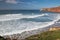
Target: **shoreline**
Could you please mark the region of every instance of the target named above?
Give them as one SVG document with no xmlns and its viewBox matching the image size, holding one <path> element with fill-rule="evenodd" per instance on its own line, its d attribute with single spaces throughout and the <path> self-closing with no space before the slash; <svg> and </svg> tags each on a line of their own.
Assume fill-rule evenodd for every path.
<svg viewBox="0 0 60 40">
<path fill-rule="evenodd" d="M 30 31 L 40 29 L 53 25 L 54 25 L 57 20 L 55 20 L 53 21 L 48 23 L 48 24 L 41 27 L 39 27 L 31 29 L 21 30 L 21 33 L 20 30 L 18 32 L 16 31 L 12 33 L 6 33 L 1 35 L 0 33 L 1 36 L 9 35 L 18 34 L 19 33 L 20 34 L 25 31 Z"/>
<path fill-rule="evenodd" d="M 45 31 L 48 31 L 48 28 L 39 28 L 39 29 L 27 31 L 25 31 L 20 34 L 20 33 L 9 35 L 2 36 L 5 38 L 16 39 L 21 40 L 33 35 L 35 35 L 41 33 Z"/>
<path fill-rule="evenodd" d="M 49 28 L 57 26 L 58 28 L 58 24 L 56 22 L 55 24 L 48 26 L 41 28 L 39 28 L 27 31 L 22 31 L 24 32 L 20 33 L 21 32 L 13 34 L 9 35 L 5 35 L 1 37 L 4 37 L 6 39 L 11 39 L 11 40 L 15 39 L 19 40 L 23 40 L 28 37 L 34 35 L 44 32 L 49 30 Z M 60 24 L 59 25 L 60 27 Z"/>
<path fill-rule="evenodd" d="M 20 33 L 10 35 L 6 35 L 2 37 L 9 39 L 10 37 L 11 40 L 15 39 L 19 40 L 23 40 L 28 37 L 34 35 L 47 31 L 49 31 L 49 28 L 53 27 L 57 27 L 55 26 L 59 27 L 60 25 L 60 23 L 56 24 L 55 24 L 42 28 L 34 29 L 36 30 L 25 31 L 20 34 Z M 58 24 L 59 24 L 59 25 L 58 26 Z"/>
</svg>

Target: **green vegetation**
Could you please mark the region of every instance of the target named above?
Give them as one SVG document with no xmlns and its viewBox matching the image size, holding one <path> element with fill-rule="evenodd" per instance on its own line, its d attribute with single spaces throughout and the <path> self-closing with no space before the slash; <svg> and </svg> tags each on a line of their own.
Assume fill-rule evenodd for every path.
<svg viewBox="0 0 60 40">
<path fill-rule="evenodd" d="M 0 40 L 7 40 L 5 39 L 4 38 L 0 36 Z"/>
<path fill-rule="evenodd" d="M 60 40 L 60 30 L 55 30 L 57 31 L 49 31 L 45 32 L 35 35 L 29 37 L 24 40 Z"/>
</svg>

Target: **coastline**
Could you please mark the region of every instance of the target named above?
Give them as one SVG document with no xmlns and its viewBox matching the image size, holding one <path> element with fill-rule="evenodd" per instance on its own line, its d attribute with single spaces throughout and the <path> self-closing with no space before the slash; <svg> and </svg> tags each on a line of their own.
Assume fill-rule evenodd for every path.
<svg viewBox="0 0 60 40">
<path fill-rule="evenodd" d="M 34 35 L 47 31 L 49 31 L 49 28 L 54 27 L 60 27 L 60 23 L 57 23 L 43 28 L 34 29 L 36 30 L 25 31 L 20 34 L 20 33 L 9 35 L 2 36 L 6 39 L 7 37 L 7 39 L 11 39 L 11 40 L 15 39 L 19 40 L 23 40 L 28 37 Z"/>
<path fill-rule="evenodd" d="M 30 30 L 26 29 L 28 30 L 18 31 L 14 32 L 10 34 L 11 33 L 4 34 L 6 35 L 2 34 L 5 36 L 3 36 L 6 40 L 6 38 L 9 39 L 14 40 L 12 39 L 22 40 L 30 36 L 41 33 L 45 31 L 48 31 L 49 29 L 49 28 L 57 26 L 58 28 L 58 25 L 54 23 L 57 22 L 60 18 L 59 18 L 55 20 L 51 22 L 50 22 L 46 25 L 42 27 L 40 27 L 33 29 Z"/>
<path fill-rule="evenodd" d="M 48 28 L 39 28 L 39 29 L 27 31 L 25 31 L 20 34 L 20 33 L 9 35 L 2 36 L 5 38 L 8 38 L 13 39 L 22 40 L 30 36 L 41 33 L 41 32 L 48 31 Z"/>
<path fill-rule="evenodd" d="M 44 8 L 40 9 L 43 11 L 50 12 L 60 13 L 60 6 L 56 7 L 54 7 L 48 8 Z"/>
</svg>

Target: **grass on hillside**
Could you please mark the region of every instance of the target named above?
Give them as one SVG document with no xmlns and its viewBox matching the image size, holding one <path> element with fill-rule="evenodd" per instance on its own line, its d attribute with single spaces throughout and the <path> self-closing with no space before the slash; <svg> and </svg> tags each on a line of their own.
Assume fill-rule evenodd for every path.
<svg viewBox="0 0 60 40">
<path fill-rule="evenodd" d="M 45 32 L 35 35 L 29 37 L 24 40 L 60 40 L 60 30 L 55 30 L 57 31 L 49 31 Z"/>
</svg>

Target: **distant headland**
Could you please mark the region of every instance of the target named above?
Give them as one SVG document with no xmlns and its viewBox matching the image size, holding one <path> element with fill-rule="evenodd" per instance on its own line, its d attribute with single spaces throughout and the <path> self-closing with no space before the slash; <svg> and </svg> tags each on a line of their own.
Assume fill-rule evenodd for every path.
<svg viewBox="0 0 60 40">
<path fill-rule="evenodd" d="M 56 7 L 48 8 L 44 8 L 40 9 L 43 11 L 50 12 L 55 12 L 60 13 L 60 6 Z"/>
</svg>

